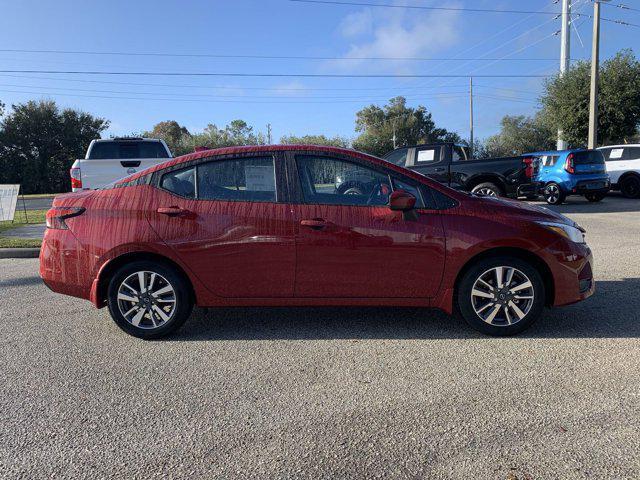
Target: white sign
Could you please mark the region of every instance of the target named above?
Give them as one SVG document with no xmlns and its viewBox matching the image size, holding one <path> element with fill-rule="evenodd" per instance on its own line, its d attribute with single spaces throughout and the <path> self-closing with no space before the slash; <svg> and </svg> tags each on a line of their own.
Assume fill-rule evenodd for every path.
<svg viewBox="0 0 640 480">
<path fill-rule="evenodd" d="M 419 162 L 426 162 L 433 161 L 434 159 L 435 150 L 431 149 L 432 150 L 422 150 L 418 151 L 418 155 L 417 160 Z"/>
<path fill-rule="evenodd" d="M 245 166 L 246 191 L 268 191 L 272 192 L 275 191 L 275 185 L 274 166 Z"/>
<path fill-rule="evenodd" d="M 14 185 L 8 184 L 0 184 L 0 221 L 13 221 L 17 203 L 17 199 L 20 185 L 18 184 Z"/>
<path fill-rule="evenodd" d="M 612 149 L 610 153 L 609 159 L 621 159 L 623 154 L 623 149 Z"/>
</svg>

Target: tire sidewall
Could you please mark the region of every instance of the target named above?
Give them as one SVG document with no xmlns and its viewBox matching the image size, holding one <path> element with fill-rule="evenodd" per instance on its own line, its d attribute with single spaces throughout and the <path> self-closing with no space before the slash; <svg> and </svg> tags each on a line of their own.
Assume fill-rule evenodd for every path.
<svg viewBox="0 0 640 480">
<path fill-rule="evenodd" d="M 160 338 L 172 333 L 182 326 L 191 313 L 193 303 L 186 280 L 175 269 L 164 264 L 151 261 L 140 260 L 127 264 L 116 271 L 109 282 L 107 300 L 108 298 L 108 308 L 112 318 L 119 328 L 131 335 L 139 338 L 148 339 Z M 120 311 L 117 300 L 118 288 L 125 279 L 132 274 L 141 270 L 155 272 L 163 276 L 173 287 L 176 297 L 176 310 L 173 316 L 167 323 L 156 329 L 144 329 L 136 327 L 126 320 Z"/>
<path fill-rule="evenodd" d="M 475 264 L 465 272 L 456 289 L 456 302 L 458 312 L 469 325 L 482 333 L 494 336 L 508 336 L 517 334 L 530 327 L 539 317 L 544 309 L 545 301 L 545 290 L 541 275 L 531 264 L 518 258 L 505 256 L 487 258 Z M 476 280 L 485 272 L 497 266 L 507 266 L 516 268 L 528 276 L 534 287 L 534 303 L 524 319 L 510 326 L 499 326 L 491 325 L 482 320 L 474 311 L 471 300 L 471 291 Z"/>
</svg>

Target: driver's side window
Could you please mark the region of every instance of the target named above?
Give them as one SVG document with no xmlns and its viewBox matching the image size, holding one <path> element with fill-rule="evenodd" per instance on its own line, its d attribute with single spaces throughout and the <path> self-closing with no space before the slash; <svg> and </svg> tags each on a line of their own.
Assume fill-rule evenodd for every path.
<svg viewBox="0 0 640 480">
<path fill-rule="evenodd" d="M 305 203 L 322 204 L 373 206 L 382 206 L 388 204 L 390 194 L 392 190 L 391 183 L 388 175 L 352 162 L 334 158 L 318 156 L 298 155 L 296 161 Z"/>
</svg>

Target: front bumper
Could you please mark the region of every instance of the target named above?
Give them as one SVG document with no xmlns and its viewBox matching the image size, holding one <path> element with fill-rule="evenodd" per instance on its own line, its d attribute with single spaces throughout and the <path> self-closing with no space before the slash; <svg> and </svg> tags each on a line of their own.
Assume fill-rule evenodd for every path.
<svg viewBox="0 0 640 480">
<path fill-rule="evenodd" d="M 546 249 L 544 255 L 549 257 L 546 262 L 551 270 L 554 281 L 554 293 L 553 306 L 559 306 L 572 304 L 589 298 L 595 291 L 595 282 L 593 272 L 593 255 L 587 244 L 578 244 L 562 239 Z"/>
</svg>

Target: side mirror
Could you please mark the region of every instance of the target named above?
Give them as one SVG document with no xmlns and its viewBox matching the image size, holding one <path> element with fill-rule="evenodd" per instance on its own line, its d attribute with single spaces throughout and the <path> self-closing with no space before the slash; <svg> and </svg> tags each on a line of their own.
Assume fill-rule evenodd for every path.
<svg viewBox="0 0 640 480">
<path fill-rule="evenodd" d="M 401 211 L 406 212 L 415 209 L 416 197 L 405 190 L 397 189 L 391 193 L 389 202 L 389 206 L 391 210 L 396 211 Z"/>
</svg>

